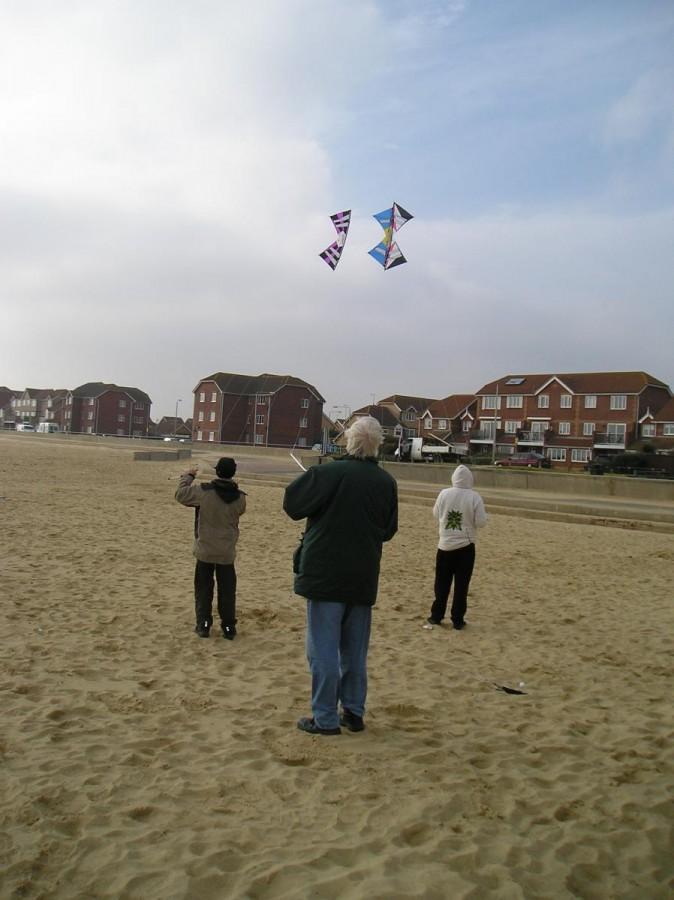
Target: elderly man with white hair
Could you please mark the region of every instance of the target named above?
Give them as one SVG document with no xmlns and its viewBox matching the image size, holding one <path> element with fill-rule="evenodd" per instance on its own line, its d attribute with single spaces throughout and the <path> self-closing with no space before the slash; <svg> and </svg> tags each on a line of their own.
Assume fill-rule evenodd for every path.
<svg viewBox="0 0 674 900">
<path fill-rule="evenodd" d="M 311 734 L 336 735 L 341 733 L 340 724 L 353 732 L 363 731 L 367 687 L 367 661 L 372 609 L 376 601 L 383 542 L 390 540 L 397 531 L 397 488 L 395 480 L 377 464 L 377 454 L 383 438 L 381 426 L 374 418 L 367 416 L 356 420 L 347 433 L 347 457 L 308 470 L 286 488 L 283 510 L 294 520 L 307 519 L 303 540 L 294 560 L 295 592 L 307 599 L 307 625 L 306 650 L 312 676 L 312 716 L 298 719 L 298 728 Z"/>
</svg>

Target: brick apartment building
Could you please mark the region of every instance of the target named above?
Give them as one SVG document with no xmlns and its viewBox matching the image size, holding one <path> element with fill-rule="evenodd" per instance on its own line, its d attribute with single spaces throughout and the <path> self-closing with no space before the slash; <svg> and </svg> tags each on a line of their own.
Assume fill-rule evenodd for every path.
<svg viewBox="0 0 674 900">
<path fill-rule="evenodd" d="M 2 404 L 3 422 L 9 426 L 19 423 L 29 423 L 35 427 L 42 422 L 55 421 L 55 411 L 59 409 L 63 402 L 67 393 L 67 389 L 41 389 L 27 388 L 22 391 L 11 391 L 5 388 L 0 388 L 0 403 Z M 11 396 L 7 396 L 8 392 Z"/>
<path fill-rule="evenodd" d="M 402 428 L 402 436 L 408 438 L 419 435 L 421 415 L 436 401 L 430 398 L 419 397 L 408 395 L 395 394 L 378 401 L 378 405 L 385 407 L 391 411 Z"/>
<path fill-rule="evenodd" d="M 475 395 L 469 394 L 454 394 L 440 400 L 433 401 L 423 412 L 419 420 L 419 435 L 423 437 L 425 442 L 451 445 L 456 453 L 468 453 L 468 442 L 470 433 L 474 427 L 477 403 Z"/>
<path fill-rule="evenodd" d="M 220 372 L 203 378 L 194 389 L 194 404 L 192 424 L 192 441 L 230 443 L 282 447 L 309 447 L 322 441 L 323 398 L 315 387 L 297 377 L 286 375 L 263 374 L 254 376 Z"/>
<path fill-rule="evenodd" d="M 500 456 L 517 451 L 532 450 L 546 455 L 554 465 L 570 467 L 584 465 L 596 456 L 624 451 L 642 438 L 644 425 L 657 425 L 655 418 L 648 417 L 651 410 L 668 410 L 672 395 L 666 384 L 644 372 L 613 372 L 605 373 L 539 374 L 509 375 L 485 385 L 477 392 L 477 423 L 469 435 L 470 453 L 494 452 Z M 660 422 L 663 437 L 666 423 Z"/>
<path fill-rule="evenodd" d="M 147 435 L 150 418 L 151 400 L 146 393 L 137 388 L 97 382 L 82 385 L 67 393 L 57 424 L 65 432 L 142 437 Z"/>
</svg>

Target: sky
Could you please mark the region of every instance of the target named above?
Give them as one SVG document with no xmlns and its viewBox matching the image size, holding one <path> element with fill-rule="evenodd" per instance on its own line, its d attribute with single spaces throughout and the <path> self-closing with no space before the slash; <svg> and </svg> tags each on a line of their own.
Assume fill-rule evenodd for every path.
<svg viewBox="0 0 674 900">
<path fill-rule="evenodd" d="M 434 398 L 473 391 L 507 373 L 643 370 L 674 386 L 674 4 L 669 0 L 339 0 L 14 0 L 0 0 L 0 299 L 3 329 L 0 386 L 68 389 L 93 380 L 137 387 L 151 395 L 153 417 L 192 414 L 192 392 L 202 377 L 217 372 L 293 374 L 316 386 L 333 417 L 393 393 Z M 397 236 L 408 263 L 385 272 L 367 253 L 383 234 L 372 216 L 396 201 L 415 216 Z M 341 261 L 334 273 L 317 255 L 336 237 L 329 215 L 352 208 L 352 224 Z"/>
</svg>

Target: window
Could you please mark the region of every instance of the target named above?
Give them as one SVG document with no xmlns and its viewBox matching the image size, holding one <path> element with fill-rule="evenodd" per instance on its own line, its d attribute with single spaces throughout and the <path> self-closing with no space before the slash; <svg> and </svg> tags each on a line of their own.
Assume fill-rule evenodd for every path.
<svg viewBox="0 0 674 900">
<path fill-rule="evenodd" d="M 133 422 L 134 420 L 134 424 L 141 424 L 141 426 L 144 422 L 143 418 L 141 417 L 134 417 Z"/>
<path fill-rule="evenodd" d="M 137 403 L 135 407 L 137 411 L 143 411 L 144 409 L 144 404 L 140 403 Z"/>
<path fill-rule="evenodd" d="M 574 462 L 585 463 L 589 462 L 590 458 L 590 449 L 584 449 L 574 448 L 571 452 L 571 461 Z"/>
<path fill-rule="evenodd" d="M 542 440 L 544 433 L 548 428 L 549 426 L 547 422 L 536 421 L 532 421 L 530 429 L 532 439 L 536 437 Z"/>
<path fill-rule="evenodd" d="M 592 436 L 595 428 L 595 424 L 591 422 L 583 422 L 583 436 Z"/>
<path fill-rule="evenodd" d="M 415 421 L 416 417 L 416 412 L 413 408 L 405 411 L 402 417 L 404 421 Z"/>
<path fill-rule="evenodd" d="M 92 420 L 93 418 L 93 412 L 91 411 L 90 410 L 87 414 L 87 418 L 88 420 Z"/>
<path fill-rule="evenodd" d="M 558 431 L 559 435 L 571 435 L 571 423 L 567 422 L 559 422 L 559 426 Z"/>
<path fill-rule="evenodd" d="M 119 408 L 126 408 L 126 400 L 122 399 L 120 399 L 118 404 Z"/>
<path fill-rule="evenodd" d="M 549 395 L 542 394 L 538 396 L 538 408 L 549 408 Z"/>
<path fill-rule="evenodd" d="M 202 430 L 197 430 L 197 439 L 198 441 L 202 441 L 203 439 L 203 434 Z"/>
<path fill-rule="evenodd" d="M 655 436 L 656 432 L 656 428 L 655 424 L 651 423 L 646 423 L 642 425 L 641 433 L 642 431 L 642 436 L 647 437 L 651 437 Z"/>
<path fill-rule="evenodd" d="M 506 434 L 515 434 L 520 427 L 521 427 L 521 423 L 516 421 L 505 421 L 504 426 L 504 430 Z"/>
<path fill-rule="evenodd" d="M 596 408 L 597 403 L 597 399 L 596 395 L 586 395 L 584 398 L 584 408 Z"/>
<path fill-rule="evenodd" d="M 205 392 L 200 392 L 199 397 L 199 402 L 205 402 Z"/>
<path fill-rule="evenodd" d="M 309 399 L 304 397 L 301 401 L 301 408 L 305 408 L 305 409 L 309 407 Z"/>
<path fill-rule="evenodd" d="M 572 395 L 568 394 L 562 394 L 560 398 L 560 407 L 563 408 L 567 408 L 567 409 L 572 407 Z"/>
<path fill-rule="evenodd" d="M 263 414 L 256 414 L 255 419 L 255 421 L 256 425 L 260 425 L 264 424 L 264 422 L 265 418 Z"/>
<path fill-rule="evenodd" d="M 258 395 L 257 397 L 256 395 L 256 404 L 259 405 L 266 405 L 267 403 L 267 397 Z"/>
<path fill-rule="evenodd" d="M 211 397 L 211 402 L 216 402 L 217 400 L 217 394 L 216 392 L 212 392 Z"/>
<path fill-rule="evenodd" d="M 424 419 L 424 429 L 429 430 L 432 428 L 432 419 L 429 417 Z"/>
<path fill-rule="evenodd" d="M 306 438 L 304 437 L 299 437 L 298 440 L 298 446 L 301 447 L 306 447 Z"/>
<path fill-rule="evenodd" d="M 483 410 L 500 408 L 500 404 L 501 398 L 494 395 L 490 395 L 482 398 L 482 408 Z"/>
<path fill-rule="evenodd" d="M 438 428 L 441 430 L 446 430 L 447 428 L 447 420 L 445 419 L 440 419 L 438 422 Z"/>
<path fill-rule="evenodd" d="M 122 429 L 117 429 L 117 435 L 119 436 L 123 436 L 125 433 L 126 432 Z"/>
<path fill-rule="evenodd" d="M 88 426 L 86 430 L 86 433 L 91 434 L 93 433 L 93 428 L 92 426 Z"/>
<path fill-rule="evenodd" d="M 566 461 L 566 448 L 548 448 L 547 452 L 548 458 L 552 461 L 557 461 L 562 462 Z"/>
<path fill-rule="evenodd" d="M 611 395 L 610 400 L 610 410 L 625 410 L 627 407 L 627 395 Z"/>
<path fill-rule="evenodd" d="M 522 408 L 523 404 L 523 395 L 509 395 L 506 400 L 506 408 Z"/>
<path fill-rule="evenodd" d="M 94 398 L 88 398 L 88 405 L 94 405 Z"/>
<path fill-rule="evenodd" d="M 510 378 L 505 382 L 506 384 L 507 385 L 517 385 L 521 384 L 525 381 L 525 377 L 512 377 L 514 378 Z"/>
<path fill-rule="evenodd" d="M 472 423 L 470 419 L 465 419 L 462 424 L 462 430 L 465 434 L 471 430 Z"/>
<path fill-rule="evenodd" d="M 674 436 L 674 424 L 664 424 L 663 427 L 663 435 L 666 436 Z"/>
<path fill-rule="evenodd" d="M 199 422 L 203 422 L 204 420 L 204 413 L 203 411 L 199 411 L 198 416 L 198 420 Z"/>
<path fill-rule="evenodd" d="M 264 436 L 261 434 L 256 434 L 255 437 L 255 444 L 263 444 L 264 440 Z"/>
<path fill-rule="evenodd" d="M 300 428 L 304 428 L 308 427 L 308 418 L 306 417 L 301 417 L 299 421 L 299 426 Z"/>
<path fill-rule="evenodd" d="M 210 411 L 209 416 L 209 421 L 211 422 L 215 422 L 216 418 L 216 415 L 215 411 Z"/>
<path fill-rule="evenodd" d="M 215 432 L 213 431 L 209 431 L 209 441 L 212 442 L 215 440 Z"/>
<path fill-rule="evenodd" d="M 120 414 L 117 416 L 117 420 L 120 424 L 121 423 L 125 422 L 125 416 L 124 414 Z"/>
</svg>

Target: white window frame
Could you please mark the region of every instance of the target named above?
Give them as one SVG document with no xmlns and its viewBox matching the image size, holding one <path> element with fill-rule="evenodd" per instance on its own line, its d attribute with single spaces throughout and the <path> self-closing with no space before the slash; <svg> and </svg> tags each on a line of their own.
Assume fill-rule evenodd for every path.
<svg viewBox="0 0 674 900">
<path fill-rule="evenodd" d="M 514 395 L 508 395 L 506 399 L 506 408 L 523 408 L 523 395 Z"/>
<path fill-rule="evenodd" d="M 521 422 L 513 420 L 506 420 L 504 423 L 504 432 L 507 434 L 515 434 L 521 427 Z"/>
<path fill-rule="evenodd" d="M 256 434 L 255 435 L 255 444 L 263 444 L 264 442 L 264 435 L 259 433 L 258 433 Z"/>
<path fill-rule="evenodd" d="M 610 395 L 610 410 L 627 410 L 627 395 L 623 394 L 618 394 L 616 395 Z"/>
<path fill-rule="evenodd" d="M 447 424 L 447 419 L 438 419 L 438 429 L 441 430 L 447 430 L 448 425 Z"/>
<path fill-rule="evenodd" d="M 549 408 L 549 395 L 545 394 L 539 394 L 537 400 L 537 405 L 539 409 L 545 409 Z"/>
<path fill-rule="evenodd" d="M 423 421 L 425 431 L 426 430 L 431 430 L 432 428 L 432 418 L 428 417 L 425 417 Z"/>
<path fill-rule="evenodd" d="M 95 400 L 94 399 L 93 397 L 89 397 L 87 403 L 88 401 L 88 405 L 94 405 Z"/>
<path fill-rule="evenodd" d="M 663 436 L 674 436 L 674 424 L 670 423 L 665 423 L 663 426 Z"/>
<path fill-rule="evenodd" d="M 584 396 L 584 408 L 588 409 L 592 408 L 592 409 L 596 408 L 597 404 L 597 395 L 589 394 Z"/>
<path fill-rule="evenodd" d="M 571 394 L 564 393 L 560 395 L 560 408 L 568 409 L 572 408 L 573 399 Z"/>
<path fill-rule="evenodd" d="M 465 419 L 462 423 L 462 431 L 463 433 L 467 433 L 471 431 L 472 425 L 472 421 L 469 419 Z"/>
<path fill-rule="evenodd" d="M 641 427 L 641 433 L 643 437 L 656 437 L 656 425 L 653 423 L 643 423 Z"/>
<path fill-rule="evenodd" d="M 214 442 L 215 440 L 215 432 L 213 431 L 209 431 L 209 442 Z"/>
<path fill-rule="evenodd" d="M 120 399 L 118 403 L 118 407 L 121 408 L 126 408 L 126 406 L 127 404 L 125 399 Z"/>
<path fill-rule="evenodd" d="M 202 410 L 201 409 L 198 413 L 198 422 L 203 422 L 204 420 L 204 411 Z"/>
<path fill-rule="evenodd" d="M 590 461 L 591 457 L 591 451 L 587 448 L 572 448 L 571 455 L 571 461 L 579 463 L 586 463 Z"/>
<path fill-rule="evenodd" d="M 306 417 L 301 417 L 299 421 L 299 427 L 302 428 L 307 428 L 308 426 L 308 418 Z"/>
<path fill-rule="evenodd" d="M 566 462 L 566 448 L 553 447 L 547 449 L 547 453 L 548 457 L 551 461 L 562 462 Z"/>
<path fill-rule="evenodd" d="M 197 429 L 197 439 L 198 441 L 202 441 L 203 439 L 203 431 L 199 429 L 198 431 Z"/>
<path fill-rule="evenodd" d="M 216 415 L 215 411 L 210 411 L 209 416 L 209 421 L 211 422 L 215 422 L 216 418 Z"/>
<path fill-rule="evenodd" d="M 203 403 L 204 401 L 205 403 L 205 392 L 200 392 L 199 397 L 199 402 Z"/>
<path fill-rule="evenodd" d="M 217 392 L 212 392 L 211 395 L 211 402 L 215 403 L 216 401 L 217 403 Z"/>
<path fill-rule="evenodd" d="M 89 411 L 87 414 L 87 418 L 88 420 L 92 420 L 93 418 L 93 411 Z"/>
<path fill-rule="evenodd" d="M 495 410 L 501 408 L 501 395 L 487 395 L 482 398 L 482 410 Z"/>
<path fill-rule="evenodd" d="M 300 436 L 298 439 L 298 446 L 301 447 L 305 447 L 307 446 L 306 441 L 306 437 Z"/>
<path fill-rule="evenodd" d="M 571 436 L 571 422 L 558 422 L 558 434 L 561 436 Z"/>
<path fill-rule="evenodd" d="M 117 417 L 117 422 L 120 423 L 124 423 L 126 420 L 126 418 L 124 414 L 119 414 Z"/>
<path fill-rule="evenodd" d="M 256 414 L 255 417 L 255 424 L 258 425 L 263 425 L 265 420 L 264 414 Z"/>
<path fill-rule="evenodd" d="M 309 399 L 307 398 L 302 398 L 300 406 L 304 409 L 308 409 L 309 405 Z"/>
<path fill-rule="evenodd" d="M 587 437 L 591 437 L 594 433 L 595 429 L 595 422 L 583 422 L 583 436 Z"/>
</svg>

